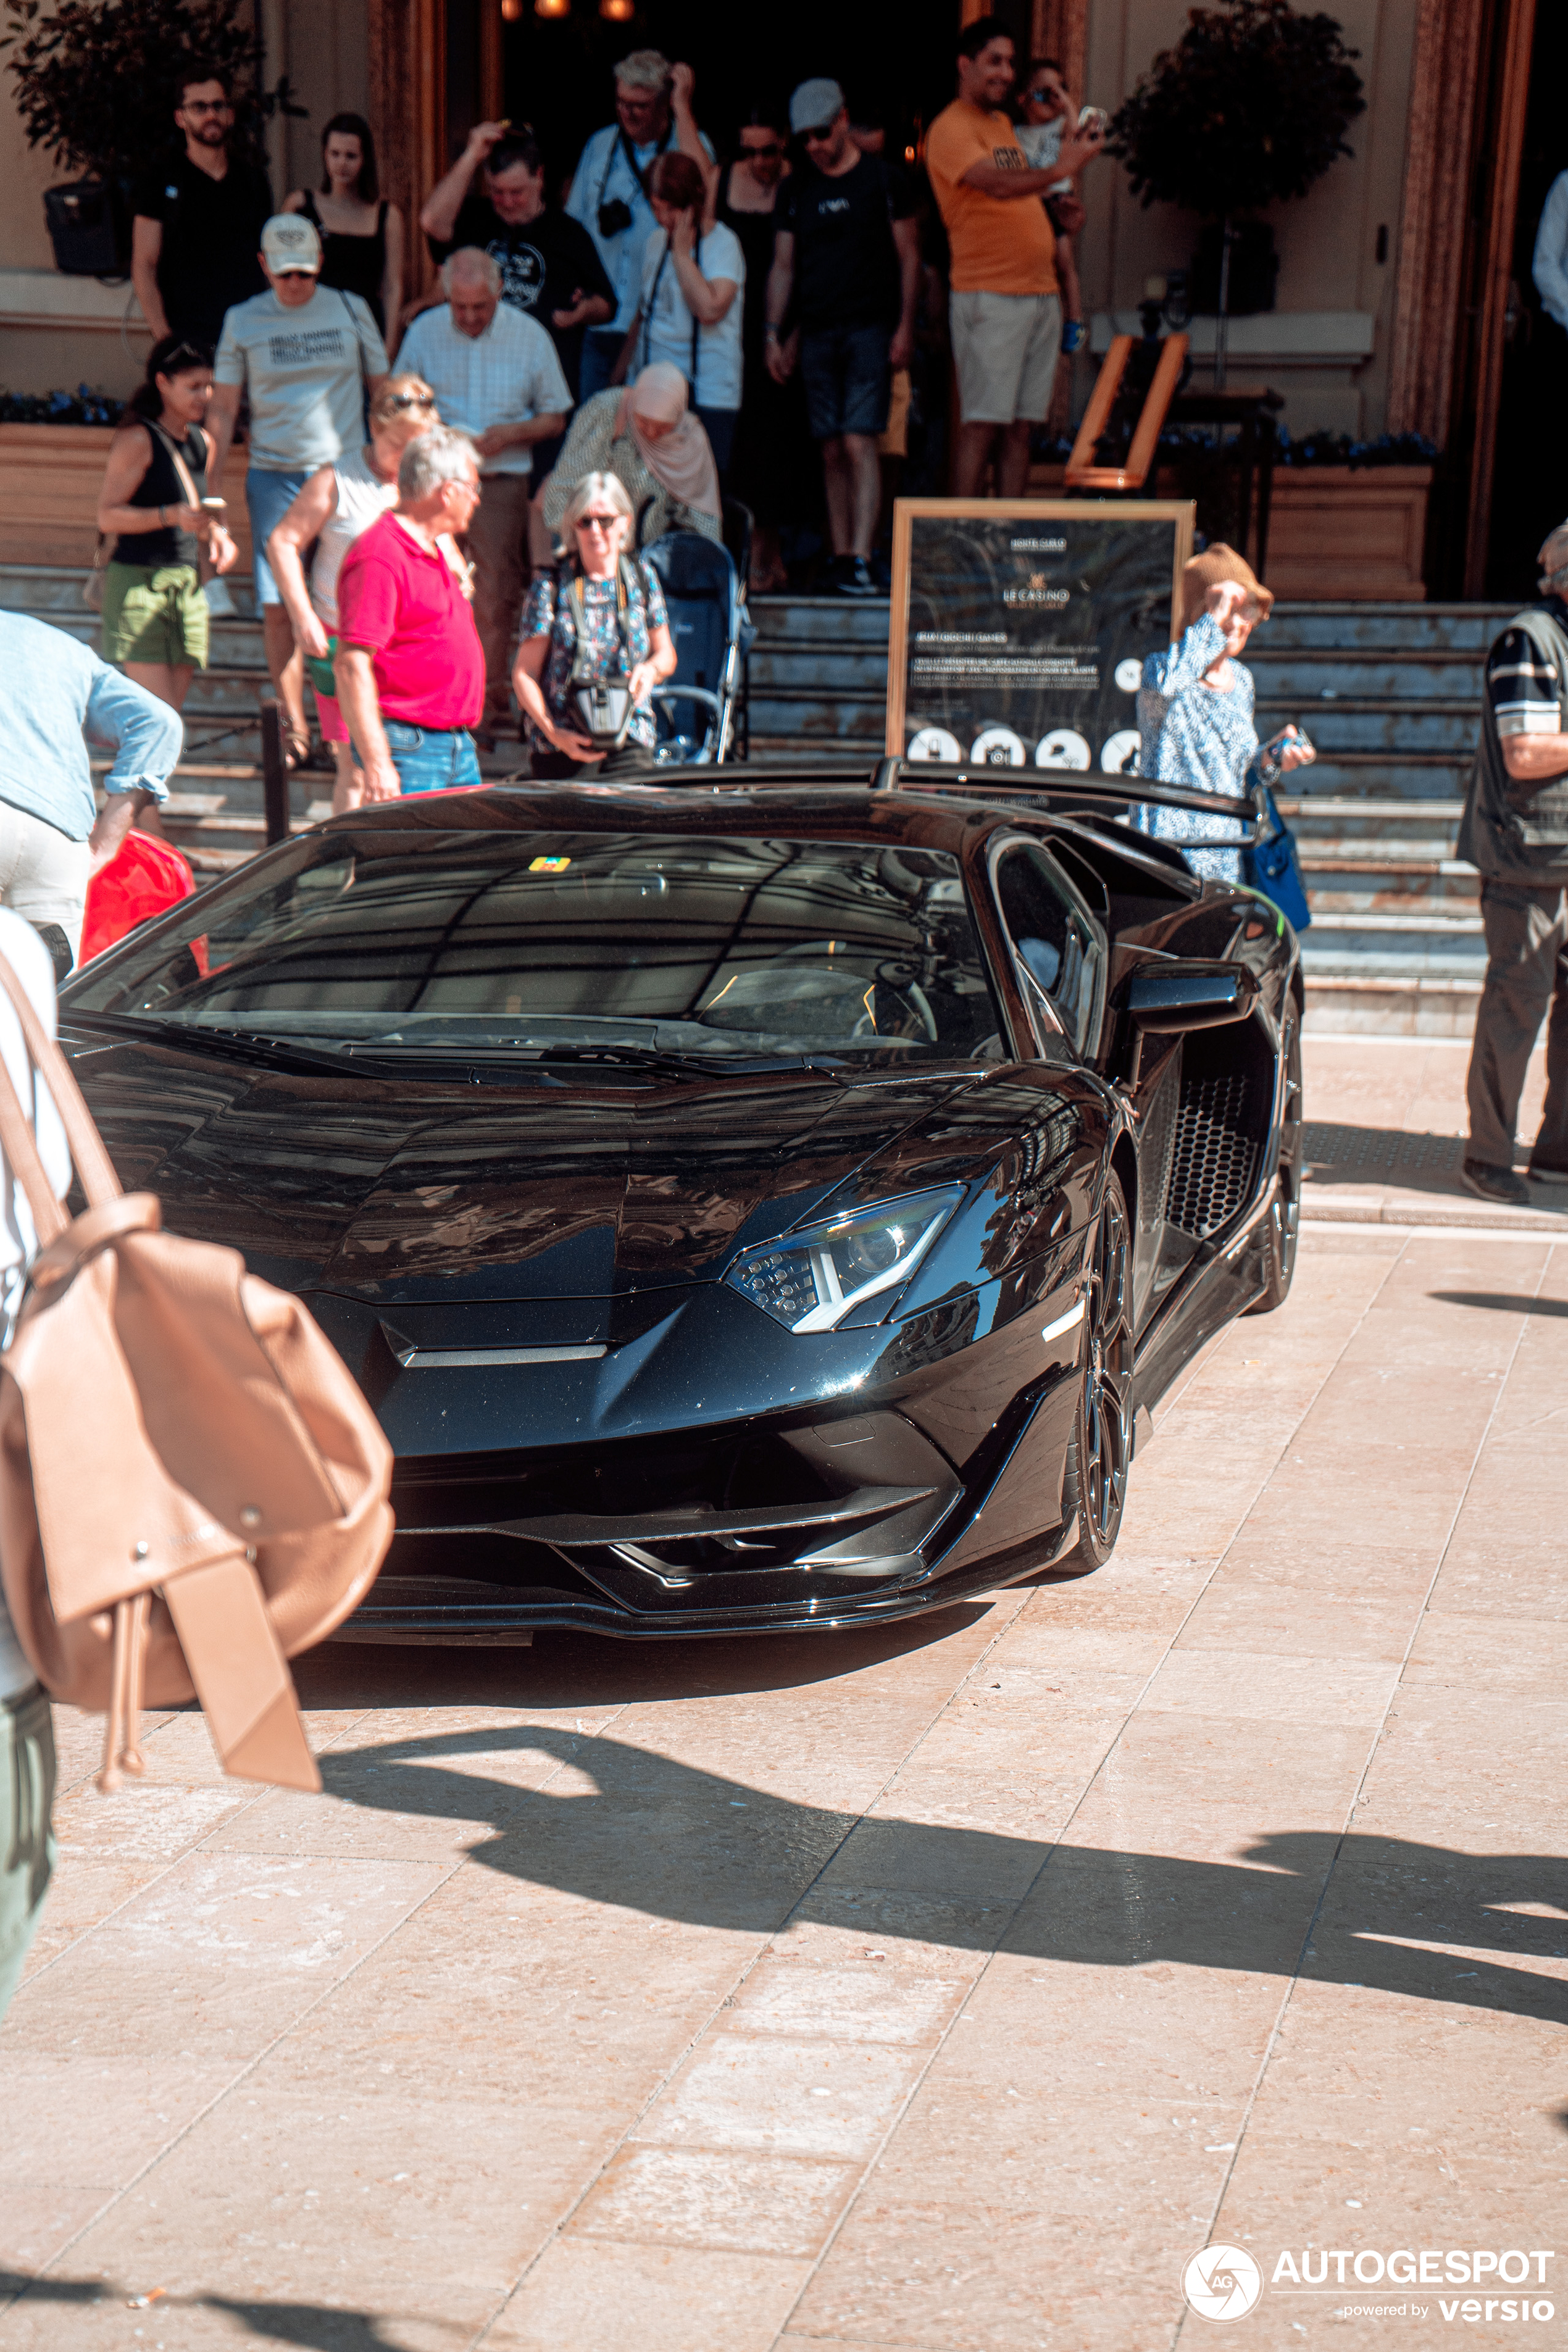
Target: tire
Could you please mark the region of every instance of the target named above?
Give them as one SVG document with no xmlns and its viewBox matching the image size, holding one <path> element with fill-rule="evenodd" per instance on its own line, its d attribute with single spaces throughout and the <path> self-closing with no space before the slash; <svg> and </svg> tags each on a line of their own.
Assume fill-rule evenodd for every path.
<svg viewBox="0 0 1568 2352">
<path fill-rule="evenodd" d="M 1062 1510 L 1078 1516 L 1079 1533 L 1077 1548 L 1061 1562 L 1064 1569 L 1095 1570 L 1110 1559 L 1120 1532 L 1132 1449 L 1132 1366 L 1131 1227 L 1121 1185 L 1114 1171 L 1108 1176 L 1100 1218 L 1090 1248 L 1082 1381 L 1064 1471 Z"/>
<path fill-rule="evenodd" d="M 1303 1095 L 1300 1030 L 1295 1011 L 1289 1014 L 1282 1051 L 1286 1072 L 1278 1181 L 1264 1228 L 1265 1286 L 1259 1297 L 1245 1311 L 1249 1315 L 1268 1314 L 1283 1305 L 1290 1290 L 1299 1244 L 1303 1153 L 1301 1116 Z"/>
</svg>

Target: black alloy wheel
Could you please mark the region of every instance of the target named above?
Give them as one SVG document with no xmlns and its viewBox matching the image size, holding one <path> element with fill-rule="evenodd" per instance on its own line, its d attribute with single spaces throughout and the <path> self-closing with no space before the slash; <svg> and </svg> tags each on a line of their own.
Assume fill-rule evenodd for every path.
<svg viewBox="0 0 1568 2352">
<path fill-rule="evenodd" d="M 1264 1226 L 1264 1289 L 1246 1312 L 1252 1315 L 1272 1312 L 1283 1304 L 1291 1287 L 1299 1244 L 1303 1159 L 1302 1108 L 1303 1104 L 1302 1053 L 1300 1023 L 1293 1003 L 1287 1016 L 1281 1055 L 1285 1073 L 1278 1179 Z"/>
<path fill-rule="evenodd" d="M 1063 1511 L 1077 1511 L 1080 1538 L 1070 1562 L 1084 1570 L 1099 1569 L 1110 1559 L 1120 1533 L 1132 1447 L 1133 1333 L 1131 1324 L 1130 1224 L 1121 1181 L 1113 1172 L 1108 1176 L 1100 1214 L 1090 1250 L 1090 1274 L 1086 1297 L 1085 1360 L 1077 1417 L 1064 1472 Z"/>
</svg>

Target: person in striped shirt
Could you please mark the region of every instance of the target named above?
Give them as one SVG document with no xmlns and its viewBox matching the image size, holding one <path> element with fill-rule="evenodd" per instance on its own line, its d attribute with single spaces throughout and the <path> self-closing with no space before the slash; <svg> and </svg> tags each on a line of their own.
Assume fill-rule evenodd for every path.
<svg viewBox="0 0 1568 2352">
<path fill-rule="evenodd" d="M 1481 873 L 1480 905 L 1488 958 L 1467 1083 L 1470 1133 L 1463 1166 L 1465 1186 L 1485 1201 L 1518 1206 L 1532 1205 L 1531 1190 L 1513 1169 L 1516 1121 L 1527 1067 L 1542 1020 L 1548 1013 L 1547 1095 L 1542 1121 L 1530 1155 L 1529 1175 L 1540 1184 L 1568 1187 L 1568 521 L 1552 533 L 1540 550 L 1542 600 L 1517 614 L 1493 643 L 1488 657 L 1481 739 L 1459 834 L 1458 854 Z"/>
</svg>

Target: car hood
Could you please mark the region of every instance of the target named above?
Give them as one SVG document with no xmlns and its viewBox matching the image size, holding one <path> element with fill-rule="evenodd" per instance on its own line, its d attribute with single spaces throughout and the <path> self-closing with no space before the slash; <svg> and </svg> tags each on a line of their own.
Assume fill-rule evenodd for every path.
<svg viewBox="0 0 1568 2352">
<path fill-rule="evenodd" d="M 86 1027 L 65 1034 L 77 1074 L 125 1187 L 157 1192 L 169 1229 L 241 1248 L 254 1272 L 292 1289 L 327 1289 L 376 1302 L 604 1297 L 714 1278 L 736 1248 L 786 1230 L 895 1138 L 978 1078 L 973 1068 L 879 1073 L 843 1082 L 808 1072 L 668 1079 L 531 1070 L 506 1085 L 457 1083 L 419 1074 L 322 1072 L 214 1042 L 114 1041 Z"/>
</svg>

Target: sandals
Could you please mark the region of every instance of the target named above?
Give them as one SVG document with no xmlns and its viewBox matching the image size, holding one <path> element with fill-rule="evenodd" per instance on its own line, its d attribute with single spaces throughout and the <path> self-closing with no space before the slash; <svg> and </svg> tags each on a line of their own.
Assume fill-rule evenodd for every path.
<svg viewBox="0 0 1568 2352">
<path fill-rule="evenodd" d="M 308 731 L 297 730 L 285 727 L 282 731 L 285 772 L 295 772 L 310 767 L 312 751 L 311 740 Z"/>
</svg>

